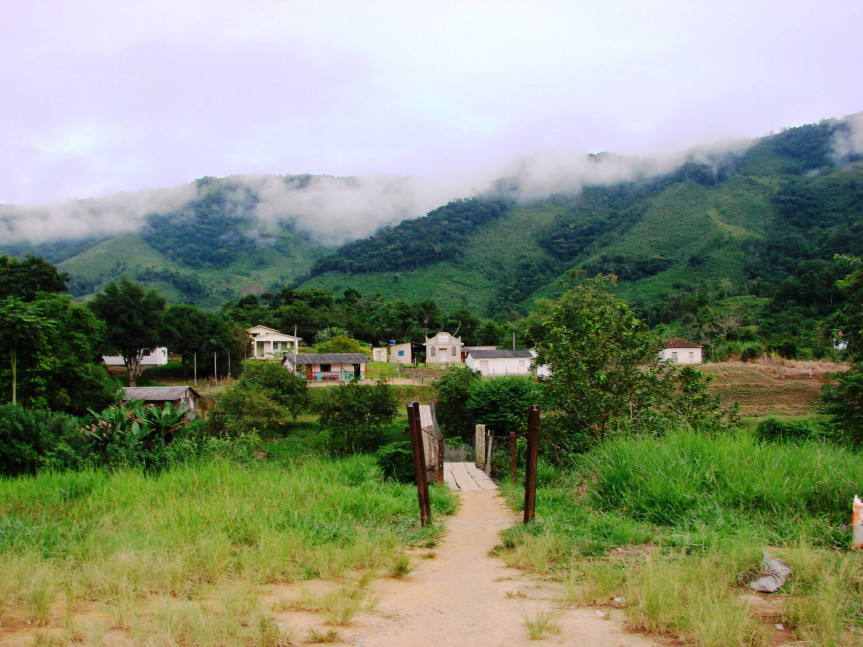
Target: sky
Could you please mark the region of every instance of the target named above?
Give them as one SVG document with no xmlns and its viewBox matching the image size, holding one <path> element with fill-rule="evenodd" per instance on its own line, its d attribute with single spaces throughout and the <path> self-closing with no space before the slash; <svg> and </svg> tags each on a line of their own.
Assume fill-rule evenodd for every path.
<svg viewBox="0 0 863 647">
<path fill-rule="evenodd" d="M 149 190 L 149 196 L 204 176 L 313 174 L 412 178 L 418 208 L 485 189 L 489 181 L 529 159 L 571 160 L 582 154 L 606 151 L 632 156 L 662 155 L 713 142 L 733 142 L 862 110 L 863 3 L 856 1 L 745 0 L 463 1 L 195 0 L 0 0 L 0 204 L 37 205 Z"/>
</svg>

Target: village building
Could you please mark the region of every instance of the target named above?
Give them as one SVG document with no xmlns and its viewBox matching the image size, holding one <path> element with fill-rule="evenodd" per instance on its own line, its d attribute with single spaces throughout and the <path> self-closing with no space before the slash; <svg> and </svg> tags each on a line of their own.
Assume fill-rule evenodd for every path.
<svg viewBox="0 0 863 647">
<path fill-rule="evenodd" d="M 487 377 L 511 375 L 530 375 L 534 357 L 534 353 L 528 350 L 471 349 L 467 354 L 465 361 L 466 366 L 476 371 Z"/>
<path fill-rule="evenodd" d="M 426 365 L 441 364 L 458 364 L 463 363 L 462 356 L 462 349 L 463 345 L 461 339 L 446 332 L 440 332 L 430 337 L 426 338 L 425 343 L 426 357 L 425 361 Z"/>
<path fill-rule="evenodd" d="M 498 347 L 491 345 L 486 345 L 484 346 L 463 346 L 462 351 L 462 361 L 466 363 L 467 356 L 471 351 L 490 350 L 496 350 Z"/>
<path fill-rule="evenodd" d="M 141 366 L 162 366 L 168 363 L 169 356 L 167 347 L 158 347 L 144 354 L 140 363 Z M 106 366 L 124 366 L 124 360 L 122 355 L 114 356 L 103 356 L 102 359 Z"/>
<path fill-rule="evenodd" d="M 278 330 L 266 326 L 258 325 L 247 329 L 251 342 L 252 359 L 279 359 L 289 352 L 293 353 L 297 351 L 301 338 L 285 334 Z"/>
<path fill-rule="evenodd" d="M 323 353 L 321 354 L 286 354 L 283 361 L 284 366 L 310 382 L 346 382 L 366 379 L 366 366 L 369 361 L 368 357 L 362 353 Z"/>
<path fill-rule="evenodd" d="M 171 403 L 176 408 L 184 408 L 188 413 L 188 417 L 195 418 L 200 396 L 191 386 L 164 386 L 162 387 L 124 387 L 123 401 L 130 401 L 135 400 L 142 401 L 147 405 L 162 407 L 167 403 Z"/>
<path fill-rule="evenodd" d="M 665 346 L 659 353 L 660 360 L 669 360 L 675 364 L 698 364 L 702 363 L 702 346 L 696 343 L 687 341 L 680 338 L 673 338 L 667 342 Z"/>
</svg>

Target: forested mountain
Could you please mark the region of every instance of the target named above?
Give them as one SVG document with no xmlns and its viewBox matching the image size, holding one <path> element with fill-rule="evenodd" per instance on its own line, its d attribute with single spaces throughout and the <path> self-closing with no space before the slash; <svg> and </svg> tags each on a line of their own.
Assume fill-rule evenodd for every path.
<svg viewBox="0 0 863 647">
<path fill-rule="evenodd" d="M 841 273 L 832 259 L 835 254 L 863 253 L 863 157 L 848 150 L 839 155 L 837 142 L 848 138 L 850 125 L 834 120 L 787 130 L 761 139 L 741 155 L 721 154 L 704 161 L 693 159 L 665 176 L 584 188 L 578 195 L 559 195 L 527 204 L 497 199 L 477 199 L 452 203 L 422 218 L 345 247 L 316 263 L 311 277 L 300 285 L 340 291 L 350 286 L 365 294 L 378 292 L 386 297 L 434 298 L 447 307 L 467 307 L 483 315 L 501 318 L 529 311 L 536 297 L 554 294 L 556 280 L 569 269 L 617 274 L 622 294 L 655 323 L 675 321 L 686 312 L 676 305 L 700 291 L 727 297 L 773 298 L 811 314 L 834 311 L 837 294 L 832 283 Z M 450 235 L 439 230 L 450 227 L 447 216 L 456 215 Z M 447 240 L 435 257 L 435 241 Z M 750 307 L 764 308 L 764 301 L 751 301 Z M 474 212 L 479 216 L 467 218 L 462 214 Z"/>
<path fill-rule="evenodd" d="M 277 293 L 287 287 L 306 290 L 325 289 L 339 296 L 349 288 L 367 298 L 433 300 L 449 311 L 467 307 L 478 316 L 513 320 L 531 311 L 537 298 L 555 295 L 557 281 L 569 269 L 618 275 L 620 293 L 653 324 L 670 323 L 684 331 L 695 331 L 726 315 L 741 328 L 768 324 L 776 336 L 814 335 L 805 322 L 820 321 L 826 327 L 841 298 L 832 283 L 843 273 L 833 260 L 834 254 L 863 254 L 863 160 L 850 121 L 829 120 L 763 137 L 742 153 L 723 152 L 693 157 L 666 175 L 639 175 L 615 184 L 597 184 L 531 201 L 520 199 L 519 178 L 503 178 L 485 195 L 450 202 L 419 217 L 381 228 L 372 236 L 329 249 L 298 225 L 288 208 L 263 222 L 259 213 L 264 188 L 232 179 L 201 178 L 180 205 L 150 212 L 136 231 L 60 242 L 0 246 L 0 254 L 43 256 L 68 274 L 71 293 L 82 298 L 122 275 L 158 290 L 172 303 L 186 302 L 214 309 L 245 294 Z M 303 191 L 315 186 L 317 175 L 275 178 L 280 190 Z M 317 196 L 358 181 L 330 178 L 330 184 L 319 183 Z"/>
</svg>

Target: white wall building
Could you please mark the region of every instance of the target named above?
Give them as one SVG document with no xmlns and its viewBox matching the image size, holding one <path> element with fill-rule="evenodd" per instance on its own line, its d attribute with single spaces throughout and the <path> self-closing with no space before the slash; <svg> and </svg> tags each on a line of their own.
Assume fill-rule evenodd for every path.
<svg viewBox="0 0 863 647">
<path fill-rule="evenodd" d="M 144 355 L 140 363 L 141 366 L 161 366 L 168 363 L 168 351 L 167 347 L 158 347 Z M 122 355 L 104 356 L 102 358 L 104 363 L 109 366 L 123 366 L 124 363 Z"/>
<path fill-rule="evenodd" d="M 246 331 L 250 336 L 252 344 L 252 359 L 280 359 L 287 353 L 296 353 L 301 338 L 285 334 L 273 328 L 259 325 L 250 328 Z"/>
<path fill-rule="evenodd" d="M 442 364 L 458 364 L 462 363 L 462 343 L 461 339 L 445 332 L 440 332 L 425 340 L 426 356 L 425 365 Z"/>
<path fill-rule="evenodd" d="M 680 338 L 675 338 L 668 341 L 665 348 L 658 353 L 661 360 L 669 360 L 675 364 L 698 364 L 702 363 L 702 346 L 693 342 L 689 342 Z"/>
<path fill-rule="evenodd" d="M 531 375 L 536 354 L 533 350 L 504 350 L 472 349 L 467 354 L 465 361 L 466 366 L 479 372 L 484 376 Z M 548 371 L 542 367 L 537 367 L 537 373 L 541 376 L 548 376 Z"/>
</svg>

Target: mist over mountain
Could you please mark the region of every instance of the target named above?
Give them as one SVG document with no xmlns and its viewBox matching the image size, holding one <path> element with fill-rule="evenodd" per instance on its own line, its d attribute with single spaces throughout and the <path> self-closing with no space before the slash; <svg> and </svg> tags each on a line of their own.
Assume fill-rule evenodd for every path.
<svg viewBox="0 0 863 647">
<path fill-rule="evenodd" d="M 307 284 L 337 290 L 352 286 L 391 296 L 407 293 L 430 296 L 492 314 L 524 306 L 574 266 L 593 271 L 614 271 L 625 281 L 681 282 L 671 276 L 713 272 L 709 263 L 688 260 L 714 257 L 729 245 L 715 238 L 734 234 L 737 248 L 789 230 L 776 217 L 794 218 L 807 199 L 824 211 L 824 197 L 813 197 L 810 191 L 854 194 L 854 189 L 836 178 L 844 173 L 854 177 L 863 151 L 863 112 L 849 117 L 791 129 L 756 140 L 729 140 L 663 155 L 632 157 L 603 153 L 593 155 L 538 152 L 473 174 L 438 178 L 241 175 L 222 178 L 204 177 L 186 185 L 34 207 L 0 205 L 0 254 L 43 256 L 72 275 L 72 293 L 83 297 L 123 274 L 164 291 L 169 299 L 214 307 L 237 295 L 270 290 L 284 284 Z M 747 273 L 737 261 L 728 265 L 728 280 L 744 281 Z M 835 242 L 823 248 L 842 250 L 844 245 Z"/>
</svg>

